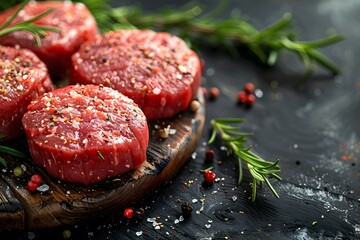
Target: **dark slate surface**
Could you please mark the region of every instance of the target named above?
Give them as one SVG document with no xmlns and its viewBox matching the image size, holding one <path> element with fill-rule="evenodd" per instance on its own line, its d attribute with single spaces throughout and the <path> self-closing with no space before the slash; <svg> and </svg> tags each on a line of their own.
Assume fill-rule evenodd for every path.
<svg viewBox="0 0 360 240">
<path fill-rule="evenodd" d="M 27 233 L 28 237 L 38 239 L 63 239 L 62 233 L 64 229 L 70 230 L 74 239 L 259 239 L 360 239 L 360 123 L 360 50 L 359 46 L 360 38 L 360 1 L 312 0 L 297 1 L 293 0 L 240 1 L 232 0 L 229 5 L 228 13 L 232 10 L 240 11 L 258 27 L 264 26 L 279 18 L 286 12 L 292 12 L 295 24 L 299 27 L 299 39 L 309 40 L 322 37 L 335 29 L 347 36 L 345 41 L 323 49 L 323 52 L 339 65 L 343 73 L 335 78 L 320 68 L 314 77 L 300 89 L 293 86 L 304 70 L 297 59 L 290 55 L 283 55 L 276 68 L 263 68 L 247 58 L 235 60 L 216 50 L 202 49 L 202 56 L 206 62 L 206 66 L 204 86 L 209 87 L 215 86 L 221 89 L 221 96 L 215 101 L 207 102 L 207 121 L 202 141 L 199 145 L 193 159 L 167 187 L 163 188 L 134 207 L 145 207 L 145 218 L 139 223 L 129 222 L 124 219 L 121 211 L 116 211 L 107 219 L 91 219 L 95 222 L 65 228 Z M 280 195 L 280 199 L 275 199 L 267 188 L 259 190 L 256 203 L 249 201 L 251 178 L 245 170 L 244 185 L 236 186 L 237 166 L 235 159 L 226 156 L 220 141 L 211 146 L 206 145 L 209 134 L 209 120 L 215 117 L 245 117 L 247 121 L 242 128 L 255 134 L 249 140 L 256 152 L 268 160 L 280 160 L 283 182 L 274 182 L 274 186 Z M 253 81 L 263 93 L 263 97 L 258 99 L 253 108 L 247 109 L 236 104 L 235 95 L 247 81 Z M 203 177 L 198 170 L 213 164 L 220 181 L 210 186 L 203 186 Z M 194 209 L 190 218 L 178 223 L 181 213 L 180 204 L 184 201 L 191 203 Z M 143 0 L 142 5 L 150 10 L 170 4 L 169 1 L 152 0 L 148 1 Z M 216 151 L 216 161 L 212 164 L 204 163 L 204 153 L 209 147 Z M 3 234 L 1 239 L 13 239 L 21 236 Z M 155 218 L 161 229 L 158 230 L 151 221 Z M 204 1 L 210 7 L 218 1 Z M 121 1 L 126 3 L 139 1 Z"/>
</svg>

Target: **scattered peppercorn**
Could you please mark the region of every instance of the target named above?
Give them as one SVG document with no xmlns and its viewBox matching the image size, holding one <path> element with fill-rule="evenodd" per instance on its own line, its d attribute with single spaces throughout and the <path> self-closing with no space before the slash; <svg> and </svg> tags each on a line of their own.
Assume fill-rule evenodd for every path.
<svg viewBox="0 0 360 240">
<path fill-rule="evenodd" d="M 145 213 L 143 208 L 139 208 L 135 210 L 135 215 L 138 219 L 142 219 L 144 215 L 144 213 Z"/>
<path fill-rule="evenodd" d="M 41 182 L 42 184 L 42 178 L 39 174 L 35 174 L 30 178 L 30 182 L 31 181 L 39 185 Z"/>
<path fill-rule="evenodd" d="M 36 183 L 32 181 L 28 181 L 27 186 L 28 190 L 31 191 L 35 191 L 37 188 L 39 184 Z"/>
<path fill-rule="evenodd" d="M 254 103 L 256 99 L 254 94 L 253 94 L 255 87 L 253 83 L 249 82 L 245 84 L 242 91 L 239 91 L 237 95 L 237 99 L 238 103 L 241 103 L 246 105 L 247 106 L 252 106 Z"/>
<path fill-rule="evenodd" d="M 24 172 L 22 168 L 20 167 L 15 167 L 13 171 L 13 173 L 15 177 L 19 177 L 23 175 Z"/>
<path fill-rule="evenodd" d="M 199 110 L 200 106 L 200 105 L 199 101 L 195 100 L 193 100 L 192 102 L 191 100 L 190 109 L 191 111 L 195 113 Z"/>
<path fill-rule="evenodd" d="M 244 91 L 248 94 L 252 94 L 254 91 L 255 87 L 253 83 L 249 82 L 247 83 L 246 83 L 244 87 Z"/>
<path fill-rule="evenodd" d="M 191 204 L 186 202 L 185 202 L 181 204 L 182 215 L 186 218 L 190 217 L 193 210 L 193 208 Z"/>
<path fill-rule="evenodd" d="M 209 98 L 210 100 L 214 100 L 217 99 L 217 98 L 220 94 L 220 90 L 216 87 L 211 87 L 209 91 Z"/>
<path fill-rule="evenodd" d="M 161 69 L 158 67 L 154 67 L 151 69 L 152 73 L 158 73 Z"/>
<path fill-rule="evenodd" d="M 129 208 L 125 209 L 123 214 L 124 214 L 125 217 L 129 219 L 133 218 L 134 214 L 134 212 L 133 208 Z"/>
<path fill-rule="evenodd" d="M 252 94 L 248 94 L 250 95 L 247 95 L 245 102 L 246 105 L 248 106 L 252 106 L 254 103 L 256 99 L 254 95 Z"/>
<path fill-rule="evenodd" d="M 35 191 L 39 186 L 42 182 L 42 177 L 38 174 L 34 174 L 34 176 L 33 174 L 27 184 L 27 187 L 29 191 Z"/>
<path fill-rule="evenodd" d="M 213 161 L 215 157 L 215 154 L 213 150 L 212 149 L 208 149 L 205 154 L 205 160 L 209 162 Z"/>
<path fill-rule="evenodd" d="M 204 178 L 206 182 L 211 183 L 215 181 L 216 177 L 216 175 L 213 171 L 209 170 L 209 171 L 204 172 Z"/>
<path fill-rule="evenodd" d="M 240 103 L 245 103 L 245 102 L 247 98 L 247 93 L 244 91 L 240 91 L 237 96 L 237 101 Z"/>
</svg>

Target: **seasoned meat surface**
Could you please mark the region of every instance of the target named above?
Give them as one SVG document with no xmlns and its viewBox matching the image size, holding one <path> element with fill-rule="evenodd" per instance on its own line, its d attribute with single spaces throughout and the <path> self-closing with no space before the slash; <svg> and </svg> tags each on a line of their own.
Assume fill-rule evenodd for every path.
<svg viewBox="0 0 360 240">
<path fill-rule="evenodd" d="M 29 32 L 19 31 L 0 37 L 0 45 L 13 46 L 17 45 L 31 50 L 38 55 L 41 60 L 44 61 L 48 68 L 51 76 L 53 80 L 64 77 L 68 69 L 71 55 L 78 50 L 80 46 L 84 41 L 94 38 L 97 32 L 97 26 L 95 20 L 84 4 L 80 3 L 73 3 L 69 1 L 42 1 L 40 2 L 30 1 L 12 22 L 11 25 L 31 18 L 51 8 L 54 9 L 52 13 L 36 21 L 35 23 L 41 25 L 53 26 L 58 28 L 60 32 L 48 32 L 47 36 L 42 40 L 41 46 L 37 46 L 33 37 Z M 4 22 L 8 17 L 14 13 L 19 6 L 16 6 L 0 14 L 0 24 Z"/>
<path fill-rule="evenodd" d="M 72 58 L 72 64 L 70 72 L 70 80 L 72 83 L 91 84 L 103 84 L 119 91 L 134 100 L 144 112 L 148 119 L 156 119 L 171 118 L 176 114 L 186 109 L 194 96 L 200 84 L 201 74 L 201 66 L 199 58 L 196 53 L 189 49 L 185 42 L 179 38 L 168 33 L 160 33 L 149 30 L 119 30 L 121 31 L 111 32 L 83 44 L 80 49 Z"/>
<path fill-rule="evenodd" d="M 51 175 L 66 181 L 82 183 L 86 185 L 100 181 L 106 178 L 120 174 L 140 166 L 146 159 L 146 153 L 149 136 L 147 122 L 143 113 L 133 101 L 117 91 L 107 87 L 91 85 L 75 85 L 61 88 L 46 94 L 32 102 L 23 118 L 23 123 L 32 157 L 35 162 L 46 169 Z"/>
<path fill-rule="evenodd" d="M 31 101 L 46 92 L 53 90 L 54 86 L 50 79 L 46 66 L 34 53 L 27 49 L 23 49 L 0 46 L 0 135 L 5 135 L 5 139 L 11 139 L 20 136 L 23 132 L 21 119 Z"/>
</svg>

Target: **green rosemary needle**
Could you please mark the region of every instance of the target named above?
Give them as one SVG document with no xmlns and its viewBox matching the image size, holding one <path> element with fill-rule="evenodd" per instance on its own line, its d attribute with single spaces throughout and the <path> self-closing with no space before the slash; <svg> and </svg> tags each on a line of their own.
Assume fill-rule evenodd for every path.
<svg viewBox="0 0 360 240">
<path fill-rule="evenodd" d="M 297 40 L 296 35 L 292 26 L 292 18 L 290 13 L 286 13 L 283 17 L 269 26 L 259 30 L 239 16 L 232 16 L 226 19 L 220 19 L 216 17 L 224 10 L 227 1 L 221 1 L 217 7 L 208 12 L 204 12 L 204 9 L 195 2 L 191 2 L 177 9 L 165 9 L 152 13 L 143 12 L 141 8 L 134 6 L 125 6 L 113 8 L 106 1 L 86 0 L 79 0 L 87 5 L 95 17 L 101 30 L 105 32 L 118 29 L 135 28 L 151 28 L 158 31 L 170 31 L 174 32 L 180 36 L 194 48 L 206 44 L 219 47 L 223 47 L 230 54 L 234 56 L 239 55 L 238 45 L 243 46 L 247 49 L 258 59 L 263 63 L 271 66 L 276 63 L 281 52 L 291 52 L 299 56 L 302 61 L 307 68 L 306 75 L 310 75 L 315 71 L 315 66 L 320 65 L 332 73 L 337 74 L 340 72 L 337 66 L 328 58 L 319 51 L 318 48 L 330 45 L 344 39 L 344 36 L 335 34 L 319 40 L 305 42 Z"/>
<path fill-rule="evenodd" d="M 25 0 L 27 1 L 22 2 L 18 9 L 4 22 L 0 26 L 0 37 L 15 31 L 26 31 L 31 33 L 34 37 L 37 45 L 41 46 L 41 37 L 45 37 L 47 33 L 45 32 L 50 31 L 55 32 L 59 31 L 57 28 L 49 26 L 43 26 L 35 24 L 35 20 L 36 21 L 46 16 L 51 13 L 54 9 L 49 9 L 25 21 L 20 22 L 13 25 L 11 25 L 12 21 L 17 17 L 19 13 L 25 6 L 30 0 Z M 24 154 L 12 148 L 6 146 L 0 145 L 0 152 L 8 154 L 17 157 L 24 157 Z M 0 156 L 0 164 L 7 168 L 7 164 L 4 158 Z M 6 136 L 0 134 L 0 140 Z"/>
<path fill-rule="evenodd" d="M 18 9 L 3 23 L 0 26 L 0 37 L 9 33 L 17 31 L 26 31 L 31 33 L 34 37 L 37 45 L 40 46 L 41 44 L 41 37 L 45 37 L 47 35 L 47 31 L 56 32 L 60 31 L 59 30 L 59 29 L 55 27 L 41 25 L 35 24 L 36 21 L 50 14 L 54 9 L 49 9 L 25 21 L 20 22 L 13 25 L 10 25 L 13 20 L 17 17 L 19 13 L 25 6 L 29 1 L 30 0 L 25 0 L 27 1 L 22 2 Z"/>
<path fill-rule="evenodd" d="M 217 135 L 224 141 L 228 149 L 228 152 L 237 156 L 239 168 L 238 183 L 240 185 L 243 179 L 243 175 L 242 162 L 244 162 L 252 177 L 253 177 L 252 188 L 252 201 L 255 201 L 256 197 L 256 192 L 258 183 L 262 184 L 265 182 L 275 196 L 275 197 L 279 198 L 279 195 L 273 187 L 268 179 L 270 177 L 275 179 L 281 181 L 281 177 L 276 174 L 282 170 L 278 164 L 278 161 L 274 162 L 270 162 L 265 160 L 253 152 L 250 147 L 245 146 L 246 144 L 246 137 L 252 134 L 247 133 L 239 132 L 240 128 L 234 125 L 244 122 L 246 120 L 239 118 L 228 118 L 224 119 L 212 119 L 211 122 L 213 129 L 211 136 L 208 143 L 213 143 Z"/>
<path fill-rule="evenodd" d="M 82 2 L 88 7 L 96 19 L 99 27 L 102 32 L 120 29 L 139 28 L 139 29 L 150 28 L 159 31 L 169 31 L 174 32 L 185 40 L 192 48 L 196 49 L 205 44 L 224 48 L 230 55 L 235 56 L 239 55 L 238 45 L 243 46 L 247 49 L 258 59 L 265 64 L 271 66 L 276 63 L 281 52 L 291 52 L 299 56 L 307 69 L 304 80 L 314 73 L 317 65 L 322 66 L 333 74 L 337 74 L 340 72 L 338 68 L 331 60 L 321 53 L 318 49 L 325 46 L 331 45 L 344 39 L 343 35 L 334 34 L 319 40 L 305 42 L 297 40 L 296 33 L 292 26 L 292 18 L 290 13 L 287 13 L 281 18 L 269 26 L 259 30 L 240 16 L 232 16 L 226 19 L 221 19 L 217 17 L 226 7 L 228 1 L 219 1 L 218 6 L 208 12 L 194 1 L 176 9 L 170 9 L 164 8 L 159 11 L 153 12 L 145 12 L 140 8 L 136 6 L 129 6 L 113 7 L 109 4 L 112 0 L 74 0 L 72 1 Z M 38 44 L 40 43 L 40 36 L 44 36 L 45 31 L 56 31 L 56 28 L 43 26 L 39 28 L 33 25 L 32 21 L 20 26 L 23 30 L 32 32 L 34 35 Z M 6 3 L 8 7 L 13 4 L 20 2 L 20 0 L 13 0 Z M 46 10 L 40 17 L 49 14 Z M 22 7 L 26 4 L 27 0 L 22 5 Z M 14 27 L 13 31 L 19 30 Z"/>
<path fill-rule="evenodd" d="M 209 167 L 204 169 L 198 170 L 203 173 L 209 171 L 213 169 L 215 167 Z"/>
</svg>

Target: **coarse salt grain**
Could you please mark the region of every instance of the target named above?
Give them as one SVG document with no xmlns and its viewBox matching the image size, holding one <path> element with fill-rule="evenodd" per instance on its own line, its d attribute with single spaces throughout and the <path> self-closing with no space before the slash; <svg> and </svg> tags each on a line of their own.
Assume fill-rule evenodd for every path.
<svg viewBox="0 0 360 240">
<path fill-rule="evenodd" d="M 136 236 L 140 236 L 144 233 L 142 231 L 138 231 L 137 233 L 136 231 Z"/>
<path fill-rule="evenodd" d="M 257 98 L 262 98 L 263 97 L 263 93 L 262 90 L 258 89 L 256 89 L 254 93 Z"/>
<path fill-rule="evenodd" d="M 226 146 L 222 146 L 221 145 L 220 150 L 225 151 L 227 151 L 227 147 Z"/>
<path fill-rule="evenodd" d="M 40 185 L 42 186 L 37 187 L 37 190 L 41 192 L 45 192 L 49 190 L 49 185 L 45 184 Z"/>
<path fill-rule="evenodd" d="M 26 172 L 26 168 L 27 169 L 25 165 L 21 164 L 20 166 L 24 172 L 25 170 Z"/>
<path fill-rule="evenodd" d="M 156 88 L 153 89 L 153 93 L 156 95 L 160 94 L 161 93 L 161 89 L 160 89 L 156 87 Z"/>
</svg>

